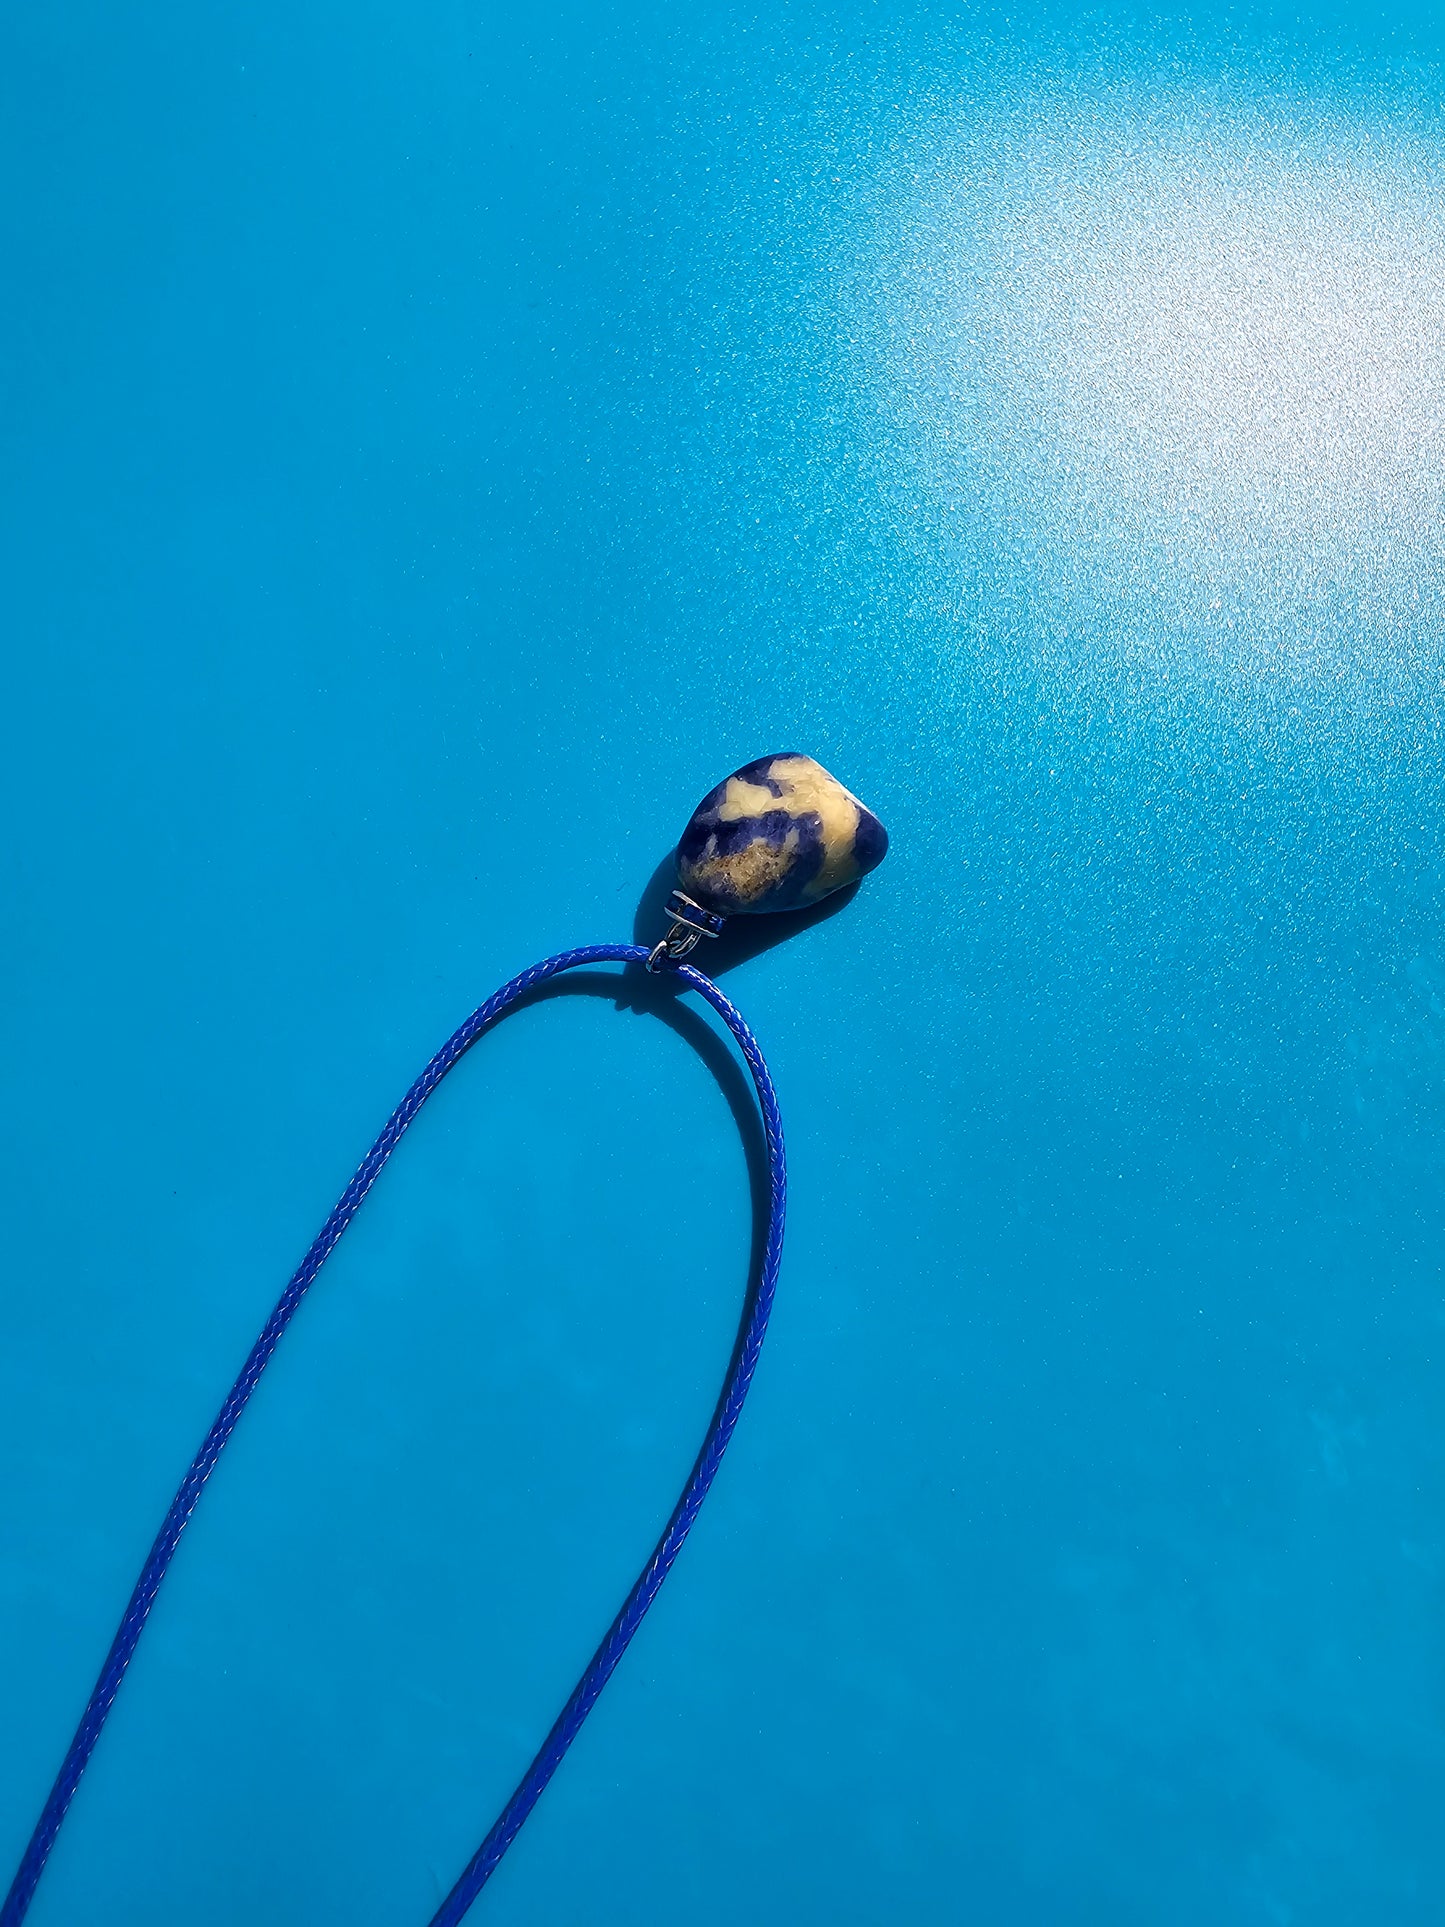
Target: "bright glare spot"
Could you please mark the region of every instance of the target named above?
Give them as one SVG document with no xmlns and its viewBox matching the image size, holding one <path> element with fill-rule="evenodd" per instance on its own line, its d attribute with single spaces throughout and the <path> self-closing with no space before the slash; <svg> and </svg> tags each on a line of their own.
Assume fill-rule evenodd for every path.
<svg viewBox="0 0 1445 1927">
<path fill-rule="evenodd" d="M 932 133 L 906 187 L 892 190 L 877 231 L 861 339 L 898 446 L 896 486 L 926 499 L 941 538 L 1008 567 L 1056 617 L 1219 635 L 1236 627 L 1287 635 L 1301 652 L 1360 633 L 1419 626 L 1440 591 L 1445 548 L 1445 205 L 1426 146 L 1384 139 L 1339 109 L 1217 104 L 1151 95 L 1144 104 L 1038 95 Z"/>
</svg>

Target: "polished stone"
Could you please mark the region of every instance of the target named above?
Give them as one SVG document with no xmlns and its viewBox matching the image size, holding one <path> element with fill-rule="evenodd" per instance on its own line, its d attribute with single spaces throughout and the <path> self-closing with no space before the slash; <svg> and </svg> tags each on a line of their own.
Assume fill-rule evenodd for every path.
<svg viewBox="0 0 1445 1927">
<path fill-rule="evenodd" d="M 806 907 L 859 880 L 881 862 L 888 849 L 888 835 L 879 819 L 812 757 L 787 751 L 757 759 L 733 773 L 704 799 L 689 821 L 677 848 L 679 886 L 704 907 L 723 915 L 762 913 Z"/>
</svg>

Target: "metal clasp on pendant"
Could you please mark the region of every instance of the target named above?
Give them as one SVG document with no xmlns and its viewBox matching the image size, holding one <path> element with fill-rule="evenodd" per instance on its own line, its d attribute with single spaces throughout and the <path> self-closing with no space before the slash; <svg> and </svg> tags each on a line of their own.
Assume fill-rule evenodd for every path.
<svg viewBox="0 0 1445 1927">
<path fill-rule="evenodd" d="M 678 889 L 673 889 L 666 908 L 672 920 L 668 934 L 655 945 L 649 955 L 646 966 L 648 971 L 655 973 L 665 961 L 676 962 L 687 957 L 703 937 L 713 939 L 721 934 L 725 921 L 724 917 L 706 909 Z"/>
</svg>

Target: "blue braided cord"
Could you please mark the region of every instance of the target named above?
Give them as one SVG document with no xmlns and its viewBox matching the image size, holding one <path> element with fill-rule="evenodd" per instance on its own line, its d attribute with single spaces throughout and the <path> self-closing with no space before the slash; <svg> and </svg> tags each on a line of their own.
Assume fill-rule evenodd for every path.
<svg viewBox="0 0 1445 1927">
<path fill-rule="evenodd" d="M 187 1523 L 228 1439 L 297 1307 L 422 1104 L 475 1040 L 513 1004 L 548 979 L 575 968 L 602 962 L 646 963 L 649 951 L 637 945 L 595 945 L 569 950 L 537 963 L 502 987 L 467 1019 L 429 1062 L 391 1116 L 314 1240 L 258 1338 L 166 1514 L 0 1913 L 0 1927 L 21 1927 L 40 1877 Z M 741 1014 L 711 979 L 684 963 L 668 967 L 712 1006 L 730 1030 L 748 1065 L 757 1092 L 766 1141 L 770 1191 L 763 1263 L 714 1414 L 686 1487 L 654 1552 L 519 1786 L 430 1925 L 452 1927 L 461 1920 L 532 1810 L 625 1651 L 681 1548 L 714 1477 L 741 1410 L 758 1358 L 774 1296 L 784 1232 L 786 1177 L 781 1120 L 771 1076 L 756 1041 Z"/>
</svg>

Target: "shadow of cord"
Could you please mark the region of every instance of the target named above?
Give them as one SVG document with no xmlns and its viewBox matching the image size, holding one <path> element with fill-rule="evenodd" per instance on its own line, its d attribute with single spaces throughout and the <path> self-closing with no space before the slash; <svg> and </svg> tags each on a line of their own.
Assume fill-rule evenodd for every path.
<svg viewBox="0 0 1445 1927">
<path fill-rule="evenodd" d="M 698 1010 L 683 1002 L 679 992 L 686 989 L 666 971 L 651 976 L 639 965 L 627 965 L 621 973 L 587 971 L 551 980 L 519 1000 L 505 1016 L 561 998 L 584 997 L 612 1003 L 615 1009 L 658 1019 L 694 1050 L 720 1090 L 736 1125 L 744 1154 L 749 1191 L 751 1229 L 747 1281 L 739 1323 L 740 1334 L 746 1324 L 759 1280 L 766 1239 L 770 1192 L 766 1144 L 756 1099 L 748 1074 L 723 1037 Z M 645 1116 L 637 1121 L 639 1132 L 650 1128 Z"/>
</svg>

